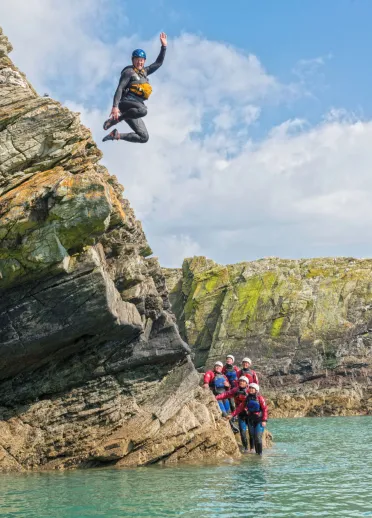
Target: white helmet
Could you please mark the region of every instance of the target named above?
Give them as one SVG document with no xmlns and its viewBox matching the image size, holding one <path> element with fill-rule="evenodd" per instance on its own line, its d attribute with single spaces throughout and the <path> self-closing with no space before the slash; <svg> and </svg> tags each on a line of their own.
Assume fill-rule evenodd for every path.
<svg viewBox="0 0 372 518">
<path fill-rule="evenodd" d="M 230 358 L 233 360 L 234 363 L 235 359 L 234 356 L 230 354 L 229 353 L 226 357 L 227 358 L 225 359 Z"/>
<path fill-rule="evenodd" d="M 259 385 L 255 383 L 250 383 L 249 386 L 249 388 L 253 388 L 256 389 L 257 392 L 259 392 Z"/>
<path fill-rule="evenodd" d="M 223 367 L 223 363 L 220 361 L 216 361 L 214 365 L 215 366 L 219 366 Z"/>
<path fill-rule="evenodd" d="M 248 378 L 244 376 L 240 376 L 239 379 L 239 381 L 244 381 L 248 384 L 249 383 L 249 379 Z"/>
<path fill-rule="evenodd" d="M 245 362 L 249 362 L 247 363 L 252 364 L 252 362 L 250 358 L 246 357 L 244 357 L 242 361 L 242 363 Z"/>
</svg>

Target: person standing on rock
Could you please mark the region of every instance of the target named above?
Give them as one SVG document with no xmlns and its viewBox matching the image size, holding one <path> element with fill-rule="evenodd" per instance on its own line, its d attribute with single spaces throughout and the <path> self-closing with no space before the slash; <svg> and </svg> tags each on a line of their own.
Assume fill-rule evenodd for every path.
<svg viewBox="0 0 372 518">
<path fill-rule="evenodd" d="M 246 400 L 249 393 L 248 384 L 249 386 L 249 381 L 247 377 L 241 376 L 238 381 L 238 386 L 235 387 L 223 393 L 216 396 L 217 401 L 219 401 L 233 398 L 236 408 L 243 403 L 244 404 Z M 246 413 L 238 414 L 238 420 L 239 430 L 244 452 L 248 452 L 247 427 L 247 417 Z M 233 425 L 232 427 L 233 431 L 235 431 Z"/>
<path fill-rule="evenodd" d="M 125 121 L 133 131 L 129 133 L 120 133 L 116 128 L 103 138 L 103 142 L 110 140 L 123 140 L 135 143 L 147 143 L 149 136 L 146 127 L 142 119 L 148 113 L 144 101 L 148 99 L 152 92 L 152 88 L 148 80 L 148 76 L 158 70 L 163 63 L 167 46 L 167 36 L 163 31 L 160 35 L 161 49 L 159 54 L 155 62 L 145 68 L 146 55 L 145 51 L 141 49 L 134 50 L 132 54 L 132 65 L 126 67 L 122 70 L 120 80 L 114 96 L 113 105 L 109 119 L 105 121 L 103 128 L 106 130 L 121 121 Z"/>
<path fill-rule="evenodd" d="M 223 368 L 222 372 L 227 378 L 231 387 L 233 388 L 238 386 L 239 370 L 240 369 L 236 366 L 234 364 L 235 359 L 233 355 L 229 354 L 226 357 L 226 362 Z M 234 410 L 235 408 L 234 400 L 232 397 L 229 402 L 230 404 L 231 409 Z"/>
<path fill-rule="evenodd" d="M 222 373 L 223 367 L 223 362 L 217 361 L 214 366 L 214 370 L 207 371 L 204 376 L 204 381 L 203 388 L 210 388 L 215 396 L 223 393 L 227 390 L 225 389 L 230 387 L 227 377 Z M 224 401 L 218 401 L 219 406 L 221 410 L 223 416 L 227 416 L 230 411 L 230 406 L 228 400 Z"/>
<path fill-rule="evenodd" d="M 240 404 L 232 414 L 232 418 L 237 415 L 242 419 L 246 419 L 249 431 L 250 451 L 253 452 L 255 451 L 258 455 L 262 455 L 263 446 L 262 441 L 264 430 L 266 426 L 268 417 L 268 408 L 264 398 L 259 393 L 259 385 L 255 383 L 250 383 L 248 394 L 245 401 Z"/>
<path fill-rule="evenodd" d="M 239 372 L 239 377 L 241 376 L 245 376 L 249 379 L 249 383 L 254 383 L 258 384 L 258 378 L 256 372 L 252 369 L 251 368 L 252 362 L 250 358 L 246 357 L 242 359 L 242 368 Z"/>
</svg>

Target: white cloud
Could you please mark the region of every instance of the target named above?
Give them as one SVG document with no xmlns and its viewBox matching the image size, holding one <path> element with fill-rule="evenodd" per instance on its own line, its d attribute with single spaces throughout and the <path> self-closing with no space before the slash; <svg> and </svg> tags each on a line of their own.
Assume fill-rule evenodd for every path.
<svg viewBox="0 0 372 518">
<path fill-rule="evenodd" d="M 4 32 L 13 43 L 14 51 L 12 56 L 18 67 L 28 73 L 29 78 L 37 89 L 44 90 L 50 85 L 61 95 L 70 89 L 75 89 L 76 94 L 89 95 L 110 74 L 114 49 L 112 45 L 103 43 L 99 36 L 113 20 L 112 12 L 118 4 L 118 0 L 113 0 L 109 3 L 104 0 L 64 0 L 60 2 L 53 0 L 12 0 L 12 3 L 0 2 L 0 18 Z M 126 24 L 125 16 L 119 10 L 115 13 L 116 23 Z"/>
<path fill-rule="evenodd" d="M 340 109 L 332 108 L 316 126 L 310 126 L 300 115 L 273 127 L 258 141 L 252 138 L 252 129 L 259 127 L 261 113 L 300 94 L 299 85 L 284 85 L 266 71 L 256 56 L 249 55 L 221 42 L 210 41 L 196 35 L 184 34 L 171 41 L 164 66 L 151 78 L 154 89 L 145 121 L 151 138 L 145 146 L 121 142 L 110 142 L 100 145 L 103 134 L 102 123 L 106 117 L 117 80 L 113 75 L 120 71 L 119 56 L 127 54 L 132 46 L 142 46 L 155 58 L 159 47 L 158 39 L 134 42 L 133 34 L 117 42 L 103 43 L 93 31 L 80 23 L 91 4 L 107 20 L 111 13 L 104 11 L 108 4 L 102 0 L 75 3 L 70 0 L 59 7 L 67 18 L 69 27 L 67 31 L 53 27 L 57 14 L 42 12 L 36 7 L 53 5 L 51 1 L 31 0 L 36 11 L 29 11 L 30 22 L 27 35 L 16 27 L 16 16 L 7 18 L 4 27 L 18 51 L 15 61 L 31 77 L 35 76 L 60 92 L 56 70 L 63 65 L 80 92 L 86 89 L 98 95 L 105 83 L 106 103 L 97 107 L 80 95 L 70 95 L 69 106 L 82 113 L 82 121 L 90 127 L 104 154 L 104 162 L 112 174 L 116 174 L 126 189 L 126 195 L 142 220 L 152 248 L 166 267 L 180 264 L 183 257 L 201 253 L 223 263 L 271 255 L 291 257 L 340 254 L 349 255 L 371 255 L 372 229 L 372 213 L 369 200 L 372 196 L 372 123 Z M 41 31 L 46 18 L 51 21 L 44 40 L 39 38 L 35 46 L 26 46 L 28 35 Z M 310 63 L 310 68 L 323 65 L 323 58 Z M 74 53 L 77 59 L 72 63 L 67 62 Z M 4 20 L 4 8 L 0 6 L 0 16 Z M 47 63 L 39 63 L 40 54 Z M 122 122 L 120 131 L 128 131 Z M 57 44 L 51 40 L 55 31 Z M 302 91 L 307 93 L 307 84 Z"/>
<path fill-rule="evenodd" d="M 187 235 L 182 234 L 178 235 L 171 235 L 159 236 L 158 241 L 159 244 L 162 249 L 167 251 L 167 267 L 179 267 L 185 257 L 191 257 L 195 255 L 200 255 L 202 252 L 202 247 L 189 236 Z"/>
</svg>

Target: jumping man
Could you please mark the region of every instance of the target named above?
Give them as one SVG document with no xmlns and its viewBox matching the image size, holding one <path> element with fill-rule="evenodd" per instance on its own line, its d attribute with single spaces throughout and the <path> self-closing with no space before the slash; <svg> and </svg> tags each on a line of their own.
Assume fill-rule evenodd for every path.
<svg viewBox="0 0 372 518">
<path fill-rule="evenodd" d="M 160 34 L 161 50 L 155 62 L 145 68 L 146 53 L 141 49 L 136 49 L 132 54 L 132 65 L 125 67 L 121 73 L 120 81 L 114 96 L 113 105 L 109 119 L 105 121 L 103 128 L 106 130 L 119 122 L 124 120 L 134 132 L 128 133 L 119 133 L 116 128 L 109 134 L 103 138 L 103 141 L 112 140 L 123 140 L 138 143 L 144 143 L 148 141 L 149 137 L 146 127 L 142 119 L 147 113 L 147 109 L 143 101 L 148 99 L 151 94 L 152 89 L 147 77 L 156 71 L 163 63 L 166 51 L 167 43 L 167 36 L 164 32 Z"/>
</svg>

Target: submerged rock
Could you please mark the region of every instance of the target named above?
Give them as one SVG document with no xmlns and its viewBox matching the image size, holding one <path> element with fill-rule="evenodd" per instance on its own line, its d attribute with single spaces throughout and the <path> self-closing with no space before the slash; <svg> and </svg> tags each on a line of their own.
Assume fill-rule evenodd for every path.
<svg viewBox="0 0 372 518">
<path fill-rule="evenodd" d="M 128 202 L 121 197 L 123 189 L 99 162 L 101 156 L 88 129 L 81 125 L 79 116 L 48 97 L 40 97 L 8 57 L 11 46 L 0 30 L 0 470 L 42 469 L 95 466 L 105 464 L 136 465 L 192 459 L 219 458 L 240 455 L 233 435 L 210 393 L 199 388 L 200 377 L 189 357 L 189 348 L 180 336 L 169 303 L 164 277 Z"/>
<path fill-rule="evenodd" d="M 211 367 L 214 361 L 223 359 L 231 352 L 239 365 L 244 356 L 251 357 L 258 372 L 263 391 L 269 401 L 271 417 L 290 417 L 320 415 L 349 415 L 372 413 L 372 260 L 345 258 L 326 258 L 303 260 L 287 260 L 272 258 L 224 266 L 204 257 L 185 259 L 182 269 L 163 269 L 170 294 L 170 298 L 182 336 L 191 345 L 197 367 Z"/>
</svg>

